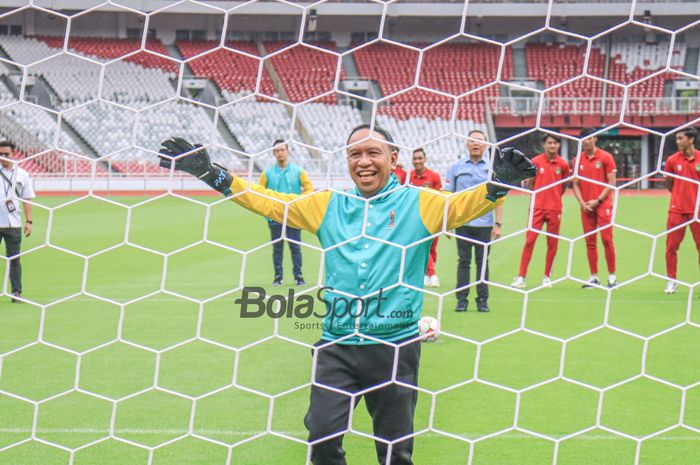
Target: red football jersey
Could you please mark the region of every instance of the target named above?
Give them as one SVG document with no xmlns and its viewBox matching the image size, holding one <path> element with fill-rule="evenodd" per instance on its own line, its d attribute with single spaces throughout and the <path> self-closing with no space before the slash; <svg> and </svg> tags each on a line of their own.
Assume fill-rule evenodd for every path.
<svg viewBox="0 0 700 465">
<path fill-rule="evenodd" d="M 426 168 L 423 172 L 423 174 L 419 176 L 416 171 L 411 171 L 409 183 L 412 185 L 422 187 L 427 187 L 432 189 L 439 190 L 442 188 L 442 183 L 440 175 L 434 171 Z"/>
<path fill-rule="evenodd" d="M 698 186 L 697 182 L 700 182 L 700 151 L 696 150 L 693 158 L 689 159 L 680 151 L 675 153 L 668 158 L 665 165 L 664 171 L 696 181 L 674 178 L 669 209 L 670 212 L 684 214 L 691 214 L 695 212 L 696 204 L 698 193 Z"/>
<path fill-rule="evenodd" d="M 587 182 L 586 179 L 594 180 L 608 185 L 607 175 L 611 173 L 616 173 L 616 165 L 613 156 L 609 153 L 597 147 L 593 157 L 588 157 L 583 151 L 578 158 L 578 175 L 580 179 L 579 185 L 584 201 L 594 200 L 599 197 L 605 188 L 603 185 Z M 609 207 L 612 202 L 612 195 L 608 195 L 601 205 Z"/>
<path fill-rule="evenodd" d="M 570 166 L 562 157 L 558 155 L 551 161 L 546 154 L 542 153 L 533 158 L 532 162 L 537 169 L 537 173 L 534 179 L 534 185 L 533 190 L 541 189 L 563 179 L 567 178 L 570 174 Z M 545 189 L 535 194 L 535 201 L 534 208 L 562 212 L 562 204 L 563 184 L 561 183 Z"/>
<path fill-rule="evenodd" d="M 392 171 L 397 178 L 400 184 L 405 184 L 406 179 L 407 175 L 406 171 L 400 168 L 396 168 Z"/>
</svg>

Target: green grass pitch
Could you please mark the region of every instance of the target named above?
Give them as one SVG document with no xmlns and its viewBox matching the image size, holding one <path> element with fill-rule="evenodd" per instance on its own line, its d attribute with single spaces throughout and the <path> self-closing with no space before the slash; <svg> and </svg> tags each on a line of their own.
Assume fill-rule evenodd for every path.
<svg viewBox="0 0 700 465">
<path fill-rule="evenodd" d="M 145 465 L 150 459 L 157 465 L 204 464 L 303 464 L 307 447 L 273 435 L 260 435 L 266 428 L 304 440 L 303 417 L 308 403 L 308 388 L 292 389 L 310 382 L 310 350 L 275 337 L 238 352 L 232 351 L 277 333 L 310 344 L 319 338 L 318 330 L 296 330 L 293 319 L 239 319 L 235 293 L 213 298 L 243 284 L 268 286 L 272 277 L 271 246 L 260 247 L 270 238 L 265 221 L 226 201 L 210 209 L 172 196 L 144 203 L 141 197 L 111 197 L 131 209 L 93 198 L 46 197 L 37 200 L 54 210 L 35 208 L 35 234 L 23 244 L 24 297 L 49 306 L 13 305 L 4 297 L 0 305 L 0 391 L 41 403 L 35 404 L 0 393 L 0 465 L 67 465 L 72 458 L 74 465 Z M 478 465 L 551 465 L 555 456 L 559 465 L 692 465 L 700 463 L 700 305 L 687 286 L 671 297 L 663 294 L 664 279 L 647 276 L 608 292 L 580 289 L 580 283 L 566 278 L 551 288 L 527 294 L 491 286 L 491 314 L 455 314 L 452 293 L 442 299 L 442 330 L 480 344 L 444 335 L 435 344 L 424 344 L 419 387 L 439 394 L 420 393 L 415 424 L 417 430 L 433 429 L 415 438 L 416 465 L 472 463 Z M 651 238 L 617 227 L 618 280 L 623 283 L 650 271 L 664 275 L 664 240 L 654 250 Z M 668 197 L 622 196 L 616 222 L 653 235 L 664 231 Z M 492 281 L 507 286 L 516 274 L 524 237 L 522 233 L 494 245 L 490 261 Z M 569 243 L 561 240 L 553 278 L 566 276 L 567 257 L 572 253 L 572 277 L 588 278 L 583 242 L 578 240 L 569 251 Z M 438 272 L 443 285 L 434 292 L 449 293 L 455 284 L 456 242 L 443 237 L 439 244 Z M 372 440 L 353 432 L 344 439 L 350 465 L 376 464 Z M 505 203 L 505 235 L 525 227 L 528 200 L 521 195 Z M 697 256 L 689 236 L 680 250 L 679 278 L 692 284 L 698 280 Z M 566 197 L 562 234 L 568 238 L 580 235 L 580 218 L 572 197 Z M 527 282 L 537 286 L 542 276 L 545 240 L 539 238 Z M 320 252 L 304 248 L 304 270 L 308 282 L 318 281 Z M 354 429 L 371 434 L 370 421 L 362 404 L 355 410 Z M 428 294 L 424 314 L 437 315 L 440 298 Z M 247 256 L 201 241 L 206 236 L 212 242 L 250 252 Z M 148 298 L 120 306 L 89 296 L 97 295 L 123 303 L 151 294 Z M 274 396 L 274 400 L 230 385 L 235 377 L 236 384 Z M 7 446 L 29 439 L 36 420 L 36 439 L 14 447 Z M 315 247 L 316 239 L 306 232 L 302 239 Z M 163 286 L 185 298 L 157 291 Z M 111 427 L 120 440 L 106 439 Z M 285 250 L 286 270 L 290 270 L 289 253 Z M 556 442 L 580 430 L 586 433 Z M 207 204 L 216 198 L 197 198 Z M 195 435 L 184 437 L 191 426 Z M 602 271 L 606 266 L 600 249 Z"/>
</svg>

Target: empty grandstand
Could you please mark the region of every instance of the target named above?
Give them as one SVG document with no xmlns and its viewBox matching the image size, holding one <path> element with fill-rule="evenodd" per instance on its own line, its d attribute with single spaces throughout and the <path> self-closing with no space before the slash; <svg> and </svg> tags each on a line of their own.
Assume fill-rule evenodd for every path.
<svg viewBox="0 0 700 465">
<path fill-rule="evenodd" d="M 443 170 L 463 152 L 464 136 L 476 127 L 497 141 L 537 125 L 551 129 L 574 132 L 582 126 L 614 125 L 620 121 L 660 128 L 677 126 L 698 117 L 698 55 L 700 34 L 691 32 L 674 37 L 635 26 L 636 30 L 618 30 L 589 41 L 583 36 L 595 34 L 598 26 L 589 18 L 578 17 L 576 35 L 549 31 L 514 42 L 523 31 L 513 30 L 481 41 L 467 34 L 435 43 L 444 23 L 434 17 L 435 31 L 416 31 L 407 26 L 389 25 L 391 40 L 376 39 L 365 27 L 350 20 L 345 27 L 334 17 L 302 43 L 278 31 L 228 32 L 224 41 L 218 21 L 202 22 L 196 31 L 181 14 L 164 12 L 169 21 L 154 22 L 145 42 L 133 33 L 137 17 L 118 21 L 119 11 L 99 11 L 101 30 L 91 29 L 89 21 L 75 22 L 67 41 L 64 22 L 47 20 L 49 13 L 20 12 L 0 20 L 0 35 L 0 119 L 3 123 L 3 136 L 16 141 L 26 156 L 47 152 L 31 166 L 33 171 L 57 176 L 69 172 L 64 161 L 76 156 L 75 174 L 101 173 L 109 177 L 169 175 L 153 161 L 160 138 L 175 133 L 212 146 L 212 156 L 234 170 L 258 169 L 267 162 L 272 141 L 280 137 L 289 141 L 292 153 L 314 173 L 342 175 L 345 161 L 342 150 L 349 127 L 375 120 L 395 133 L 403 164 L 409 163 L 410 148 L 426 145 L 435 168 Z M 268 15 L 265 23 L 286 27 L 283 17 Z M 499 18 L 486 16 L 483 25 L 498 25 Z M 353 18 L 354 5 L 348 3 L 345 17 Z M 464 28 L 483 27 L 469 20 Z M 675 22 L 672 16 L 657 21 Z"/>
</svg>

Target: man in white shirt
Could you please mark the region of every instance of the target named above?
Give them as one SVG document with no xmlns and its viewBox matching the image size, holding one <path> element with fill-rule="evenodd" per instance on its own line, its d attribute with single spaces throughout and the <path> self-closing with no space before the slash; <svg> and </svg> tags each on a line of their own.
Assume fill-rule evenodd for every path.
<svg viewBox="0 0 700 465">
<path fill-rule="evenodd" d="M 2 191 L 0 195 L 0 241 L 5 240 L 6 257 L 17 257 L 10 260 L 10 280 L 13 303 L 21 303 L 22 286 L 21 281 L 21 268 L 19 255 L 22 236 L 22 231 L 27 238 L 32 232 L 32 204 L 23 201 L 36 197 L 33 189 L 29 175 L 26 171 L 13 163 L 16 147 L 12 142 L 4 141 L 0 143 L 0 181 L 2 185 Z M 22 207 L 24 207 L 25 220 L 22 224 Z"/>
</svg>

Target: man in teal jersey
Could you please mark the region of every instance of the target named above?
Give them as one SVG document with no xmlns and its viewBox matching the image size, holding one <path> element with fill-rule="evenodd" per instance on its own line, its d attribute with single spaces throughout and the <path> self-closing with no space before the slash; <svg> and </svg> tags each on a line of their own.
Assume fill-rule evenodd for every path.
<svg viewBox="0 0 700 465">
<path fill-rule="evenodd" d="M 288 145 L 282 140 L 276 140 L 273 144 L 273 154 L 276 159 L 276 164 L 264 170 L 258 183 L 263 187 L 278 192 L 296 194 L 306 194 L 313 191 L 313 187 L 306 172 L 299 166 L 289 162 L 289 152 Z M 274 274 L 273 286 L 281 286 L 283 279 L 283 258 L 284 242 L 279 240 L 282 236 L 283 225 L 279 222 L 268 218 L 268 223 L 273 243 L 273 256 Z M 301 230 L 287 225 L 286 232 L 286 237 L 294 241 L 289 243 L 293 266 L 293 273 L 297 285 L 301 286 L 306 284 L 302 274 L 302 261 L 301 248 L 299 244 L 301 240 Z"/>
<path fill-rule="evenodd" d="M 313 444 L 311 458 L 314 465 L 346 465 L 342 442 L 354 406 L 362 396 L 372 417 L 378 459 L 381 464 L 411 465 L 413 421 L 417 397 L 416 385 L 420 355 L 417 326 L 423 303 L 423 281 L 432 235 L 454 228 L 484 214 L 501 205 L 509 189 L 503 185 L 516 185 L 535 174 L 532 164 L 522 153 L 507 148 L 493 157 L 494 178 L 500 181 L 450 195 L 427 189 L 418 189 L 400 185 L 391 171 L 396 159 L 391 135 L 381 128 L 362 125 L 353 130 L 348 139 L 347 161 L 350 175 L 356 187 L 348 192 L 325 190 L 304 196 L 277 193 L 232 176 L 219 166 L 212 165 L 205 150 L 177 138 L 164 141 L 161 153 L 161 166 L 187 171 L 249 210 L 279 221 L 286 218 L 289 225 L 315 233 L 325 251 L 326 307 L 322 336 L 315 349 L 316 367 L 305 424 L 309 431 L 308 441 Z"/>
</svg>

